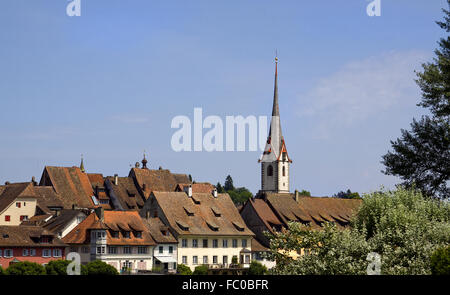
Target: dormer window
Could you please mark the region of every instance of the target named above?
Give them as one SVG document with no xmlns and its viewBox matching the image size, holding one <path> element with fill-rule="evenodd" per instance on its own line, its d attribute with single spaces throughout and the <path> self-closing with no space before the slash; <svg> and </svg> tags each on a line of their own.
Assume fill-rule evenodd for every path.
<svg viewBox="0 0 450 295">
<path fill-rule="evenodd" d="M 128 231 L 124 231 L 123 233 L 123 237 L 126 238 L 130 238 L 130 232 Z"/>
<path fill-rule="evenodd" d="M 46 244 L 50 243 L 50 238 L 46 236 L 44 236 L 40 238 L 40 243 L 42 244 Z"/>
<path fill-rule="evenodd" d="M 113 238 L 119 238 L 119 232 L 117 231 L 112 231 L 111 229 L 110 233 Z"/>
<path fill-rule="evenodd" d="M 135 233 L 134 231 L 134 236 L 137 238 L 142 238 L 142 232 L 140 231 L 136 231 Z"/>
</svg>

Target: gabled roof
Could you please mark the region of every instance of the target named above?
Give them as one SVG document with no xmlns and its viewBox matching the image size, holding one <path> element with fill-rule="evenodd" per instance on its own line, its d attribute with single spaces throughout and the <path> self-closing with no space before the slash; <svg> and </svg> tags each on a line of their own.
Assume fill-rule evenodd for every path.
<svg viewBox="0 0 450 295">
<path fill-rule="evenodd" d="M 11 247 L 15 246 L 20 247 L 28 247 L 26 246 L 36 247 L 38 246 L 43 247 L 66 246 L 61 240 L 57 238 L 50 232 L 46 230 L 41 227 L 35 226 L 0 226 L 0 247 Z M 52 237 L 51 243 L 45 244 L 40 244 L 38 239 L 42 236 L 47 236 Z"/>
<path fill-rule="evenodd" d="M 46 166 L 41 178 L 40 185 L 52 186 L 60 196 L 65 209 L 71 209 L 73 204 L 81 208 L 94 208 L 99 206 L 95 205 L 91 197 L 94 195 L 93 189 L 87 174 L 82 172 L 79 167 L 62 167 Z"/>
<path fill-rule="evenodd" d="M 176 174 L 172 173 L 168 170 L 164 169 L 155 170 L 147 169 L 136 168 L 132 168 L 128 176 L 136 179 L 137 184 L 144 193 L 146 200 L 152 191 L 164 191 L 168 192 L 175 191 L 178 183 L 190 183 L 189 177 L 185 174 Z M 145 184 L 145 191 L 143 189 Z"/>
<path fill-rule="evenodd" d="M 270 232 L 273 232 L 273 226 L 278 226 L 283 224 L 264 200 L 260 199 L 255 199 L 251 198 L 245 205 L 250 206 L 252 206 L 254 210 L 259 217 L 263 222 Z"/>
<path fill-rule="evenodd" d="M 46 222 L 42 223 L 41 226 L 47 230 L 56 234 L 65 228 L 80 214 L 84 214 L 85 217 L 87 215 L 81 210 L 76 210 L 64 209 L 59 211 L 57 215 L 55 215 Z"/>
<path fill-rule="evenodd" d="M 317 197 L 299 196 L 297 202 L 295 199 L 295 194 L 271 193 L 265 193 L 265 199 L 260 199 L 251 205 L 260 204 L 254 207 L 260 216 L 266 216 L 266 221 L 270 215 L 262 203 L 263 202 L 267 204 L 275 215 L 282 221 L 285 226 L 291 221 L 296 221 L 304 223 L 308 223 L 312 226 L 318 228 L 324 222 L 335 222 L 340 226 L 344 226 L 348 225 L 351 218 L 363 201 L 360 199 L 345 199 L 326 197 Z"/>
<path fill-rule="evenodd" d="M 96 214 L 92 213 L 83 221 L 79 224 L 68 234 L 63 239 L 63 241 L 68 244 L 86 244 L 90 243 L 90 230 L 95 229 L 105 229 L 107 242 L 108 245 L 155 245 L 155 241 L 151 237 L 147 228 L 139 215 L 136 211 L 104 211 L 104 221 L 100 220 Z M 136 237 L 131 231 L 142 231 L 142 238 Z M 111 237 L 111 231 L 119 231 L 118 238 Z M 123 236 L 122 231 L 130 231 L 130 237 L 129 239 Z"/>
<path fill-rule="evenodd" d="M 38 197 L 37 200 L 37 205 L 42 211 L 46 213 L 50 213 L 51 212 L 50 208 L 63 208 L 64 206 L 63 202 L 61 201 L 62 197 L 57 194 L 53 188 L 54 187 L 48 186 L 34 186 L 34 189 Z"/>
<path fill-rule="evenodd" d="M 184 192 L 153 192 L 151 198 L 155 198 L 167 219 L 171 228 L 179 235 L 254 235 L 252 231 L 248 228 L 237 210 L 228 194 L 218 194 L 217 199 L 210 193 L 193 193 L 192 199 Z M 220 216 L 215 215 L 213 209 L 220 211 Z M 185 208 L 188 208 L 193 214 L 186 212 Z M 195 198 L 197 202 L 192 201 Z"/>
<path fill-rule="evenodd" d="M 137 189 L 134 182 L 132 178 L 128 177 L 118 177 L 117 186 L 114 182 L 114 177 L 107 177 L 106 180 L 110 184 L 109 187 L 113 190 L 109 194 L 114 193 L 118 200 L 123 210 L 138 210 L 143 207 L 144 203 L 144 199 L 143 198 Z"/>
<path fill-rule="evenodd" d="M 212 193 L 212 192 L 215 188 L 215 186 L 209 183 L 205 182 L 203 183 L 191 183 L 193 184 L 185 183 L 181 183 L 177 184 L 175 191 L 183 192 L 185 189 L 186 188 L 190 185 L 192 186 L 192 192 L 195 193 Z"/>
<path fill-rule="evenodd" d="M 150 234 L 155 241 L 155 242 L 159 244 L 168 243 L 177 243 L 177 241 L 170 231 L 168 227 L 157 217 L 151 217 L 149 218 L 142 218 L 143 222 L 147 227 L 149 231 Z M 164 232 L 165 234 L 162 233 Z"/>
<path fill-rule="evenodd" d="M 35 191 L 33 189 L 33 185 L 30 181 L 25 183 L 16 183 L 0 186 L 0 212 L 6 209 L 15 200 L 20 197 L 29 198 L 37 198 Z"/>
</svg>

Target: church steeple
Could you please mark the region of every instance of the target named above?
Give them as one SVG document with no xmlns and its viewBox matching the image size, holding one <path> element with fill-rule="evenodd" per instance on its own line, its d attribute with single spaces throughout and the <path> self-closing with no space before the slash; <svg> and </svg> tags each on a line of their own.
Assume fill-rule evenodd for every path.
<svg viewBox="0 0 450 295">
<path fill-rule="evenodd" d="M 279 107 L 278 84 L 278 57 L 275 57 L 275 71 L 274 92 L 272 114 L 270 128 L 265 148 L 262 156 L 259 161 L 261 163 L 262 191 L 281 192 L 289 192 L 289 164 L 292 162 L 288 156 L 281 128 L 281 124 Z"/>
<path fill-rule="evenodd" d="M 84 163 L 83 159 L 83 155 L 81 155 L 81 159 L 80 168 L 81 172 L 85 173 Z"/>
</svg>

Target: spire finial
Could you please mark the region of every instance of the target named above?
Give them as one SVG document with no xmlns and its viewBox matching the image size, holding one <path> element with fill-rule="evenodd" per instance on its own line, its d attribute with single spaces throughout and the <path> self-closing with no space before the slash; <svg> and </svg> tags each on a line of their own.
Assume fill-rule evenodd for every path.
<svg viewBox="0 0 450 295">
<path fill-rule="evenodd" d="M 81 172 L 85 173 L 84 163 L 83 158 L 83 154 L 81 154 L 81 159 L 80 168 Z"/>
<path fill-rule="evenodd" d="M 275 62 L 278 63 L 278 55 L 277 50 L 276 48 L 275 57 Z"/>
<path fill-rule="evenodd" d="M 142 161 L 142 169 L 147 169 L 147 164 L 148 162 L 146 158 L 146 152 L 144 149 L 144 157 Z"/>
</svg>

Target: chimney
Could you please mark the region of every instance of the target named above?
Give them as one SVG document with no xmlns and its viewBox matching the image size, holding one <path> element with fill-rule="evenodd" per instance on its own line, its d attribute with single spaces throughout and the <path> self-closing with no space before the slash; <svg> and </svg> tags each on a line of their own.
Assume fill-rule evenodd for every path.
<svg viewBox="0 0 450 295">
<path fill-rule="evenodd" d="M 36 176 L 32 176 L 32 180 L 31 181 L 33 184 L 33 186 L 36 186 L 37 184 L 35 177 Z"/>
<path fill-rule="evenodd" d="M 192 197 L 192 185 L 190 184 L 189 186 L 184 188 L 184 189 L 187 194 L 189 198 Z"/>
<path fill-rule="evenodd" d="M 150 218 L 150 210 L 147 210 L 146 213 L 146 219 L 149 220 Z"/>
<path fill-rule="evenodd" d="M 60 215 L 60 210 L 55 210 L 54 218 L 55 217 L 61 216 Z"/>
<path fill-rule="evenodd" d="M 114 174 L 114 185 L 116 185 L 117 187 L 118 183 L 118 174 Z"/>
<path fill-rule="evenodd" d="M 217 188 L 214 188 L 213 193 L 214 198 L 217 198 L 218 197 L 218 193 Z"/>
<path fill-rule="evenodd" d="M 300 195 L 298 190 L 295 190 L 295 198 L 294 198 L 297 203 L 299 200 Z"/>
<path fill-rule="evenodd" d="M 104 220 L 104 211 L 103 207 L 99 207 L 95 209 L 95 213 L 100 220 L 101 221 L 103 222 Z"/>
</svg>

